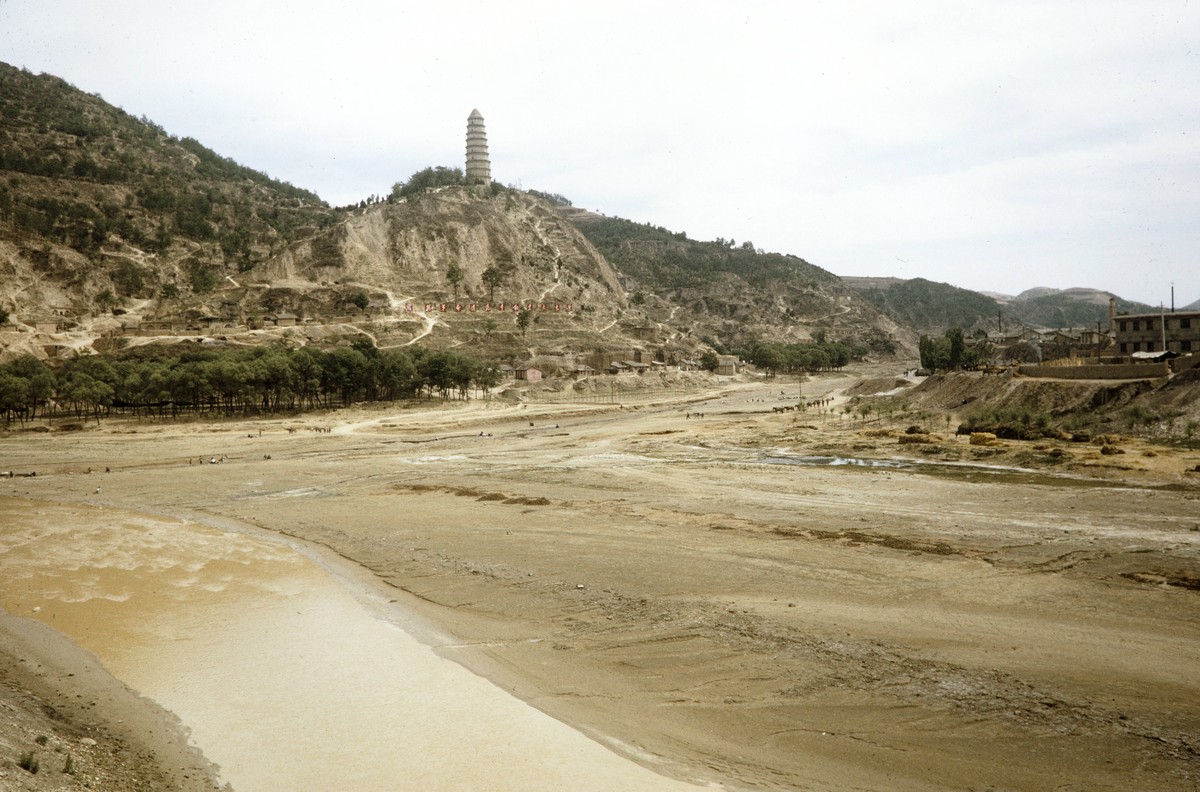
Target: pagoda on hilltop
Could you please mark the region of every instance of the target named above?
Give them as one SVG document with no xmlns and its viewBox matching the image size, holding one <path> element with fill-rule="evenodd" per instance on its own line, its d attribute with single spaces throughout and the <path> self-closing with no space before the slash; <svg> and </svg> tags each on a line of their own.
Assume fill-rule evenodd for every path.
<svg viewBox="0 0 1200 792">
<path fill-rule="evenodd" d="M 479 183 L 487 185 L 491 183 L 490 165 L 484 120 L 478 109 L 473 109 L 469 116 L 468 121 L 466 143 L 466 161 L 465 176 L 468 184 Z"/>
</svg>

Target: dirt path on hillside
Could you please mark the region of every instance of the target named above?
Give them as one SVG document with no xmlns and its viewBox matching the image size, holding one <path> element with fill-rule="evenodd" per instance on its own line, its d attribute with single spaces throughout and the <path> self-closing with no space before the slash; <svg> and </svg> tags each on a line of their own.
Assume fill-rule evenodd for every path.
<svg viewBox="0 0 1200 792">
<path fill-rule="evenodd" d="M 1185 452 L 1147 456 L 1133 443 L 1120 459 L 1065 445 L 1051 468 L 1037 462 L 1050 453 L 1017 443 L 979 453 L 960 440 L 940 437 L 932 450 L 902 446 L 883 424 L 855 425 L 836 413 L 777 413 L 780 385 L 736 386 L 705 399 L 642 407 L 455 404 L 197 427 L 108 425 L 100 432 L 0 438 L 5 464 L 38 476 L 4 482 L 3 494 L 50 500 L 81 500 L 224 525 L 230 520 L 322 545 L 370 570 L 443 632 L 426 636 L 438 649 L 544 710 L 633 755 L 651 755 L 735 789 L 1191 789 L 1200 781 L 1200 478 L 1187 471 L 1200 460 Z M 806 398 L 837 397 L 854 379 L 829 377 L 803 383 Z M 188 465 L 214 455 L 225 463 Z"/>
</svg>

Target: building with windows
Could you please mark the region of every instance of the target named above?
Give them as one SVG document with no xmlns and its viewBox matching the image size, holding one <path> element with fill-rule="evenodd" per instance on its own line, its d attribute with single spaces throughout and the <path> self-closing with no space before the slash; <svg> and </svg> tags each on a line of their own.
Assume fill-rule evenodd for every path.
<svg viewBox="0 0 1200 792">
<path fill-rule="evenodd" d="M 1112 317 L 1110 329 L 1115 342 L 1115 350 L 1118 355 L 1130 355 L 1137 352 L 1174 352 L 1184 354 L 1200 351 L 1200 312 L 1159 312 L 1157 313 L 1118 315 Z"/>
</svg>

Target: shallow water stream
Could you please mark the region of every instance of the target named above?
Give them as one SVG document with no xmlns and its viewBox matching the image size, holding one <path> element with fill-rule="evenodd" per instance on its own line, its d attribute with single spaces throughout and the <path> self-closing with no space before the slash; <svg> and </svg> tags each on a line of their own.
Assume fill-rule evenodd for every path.
<svg viewBox="0 0 1200 792">
<path fill-rule="evenodd" d="M 237 792 L 265 790 L 672 790 L 697 788 L 664 777 L 608 749 L 439 655 L 402 628 L 404 615 L 379 592 L 331 573 L 301 548 L 265 537 L 94 506 L 52 504 L 0 498 L 0 607 L 12 614 L 38 619 L 67 634 L 99 658 L 114 676 L 182 718 L 196 743 Z"/>
</svg>

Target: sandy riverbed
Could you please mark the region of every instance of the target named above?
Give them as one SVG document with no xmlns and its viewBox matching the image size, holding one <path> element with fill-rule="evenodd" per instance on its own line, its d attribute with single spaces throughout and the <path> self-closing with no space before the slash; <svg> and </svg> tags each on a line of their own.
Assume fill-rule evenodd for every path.
<svg viewBox="0 0 1200 792">
<path fill-rule="evenodd" d="M 1181 789 L 1200 782 L 1200 592 L 1200 494 L 1187 457 L 1128 455 L 1120 468 L 1079 448 L 1049 471 L 1008 471 L 1004 454 L 979 460 L 991 467 L 813 465 L 812 456 L 899 457 L 896 439 L 810 416 L 772 413 L 775 389 L 745 385 L 702 401 L 638 408 L 502 407 L 476 403 L 203 426 L 113 424 L 77 435 L 10 435 L 0 441 L 5 466 L 39 475 L 5 482 L 1 493 L 19 499 L 88 504 L 223 528 L 246 526 L 334 552 L 395 590 L 422 641 L 551 715 L 660 772 L 737 789 Z M 810 396 L 837 393 L 849 380 L 832 378 L 809 384 Z"/>
</svg>

